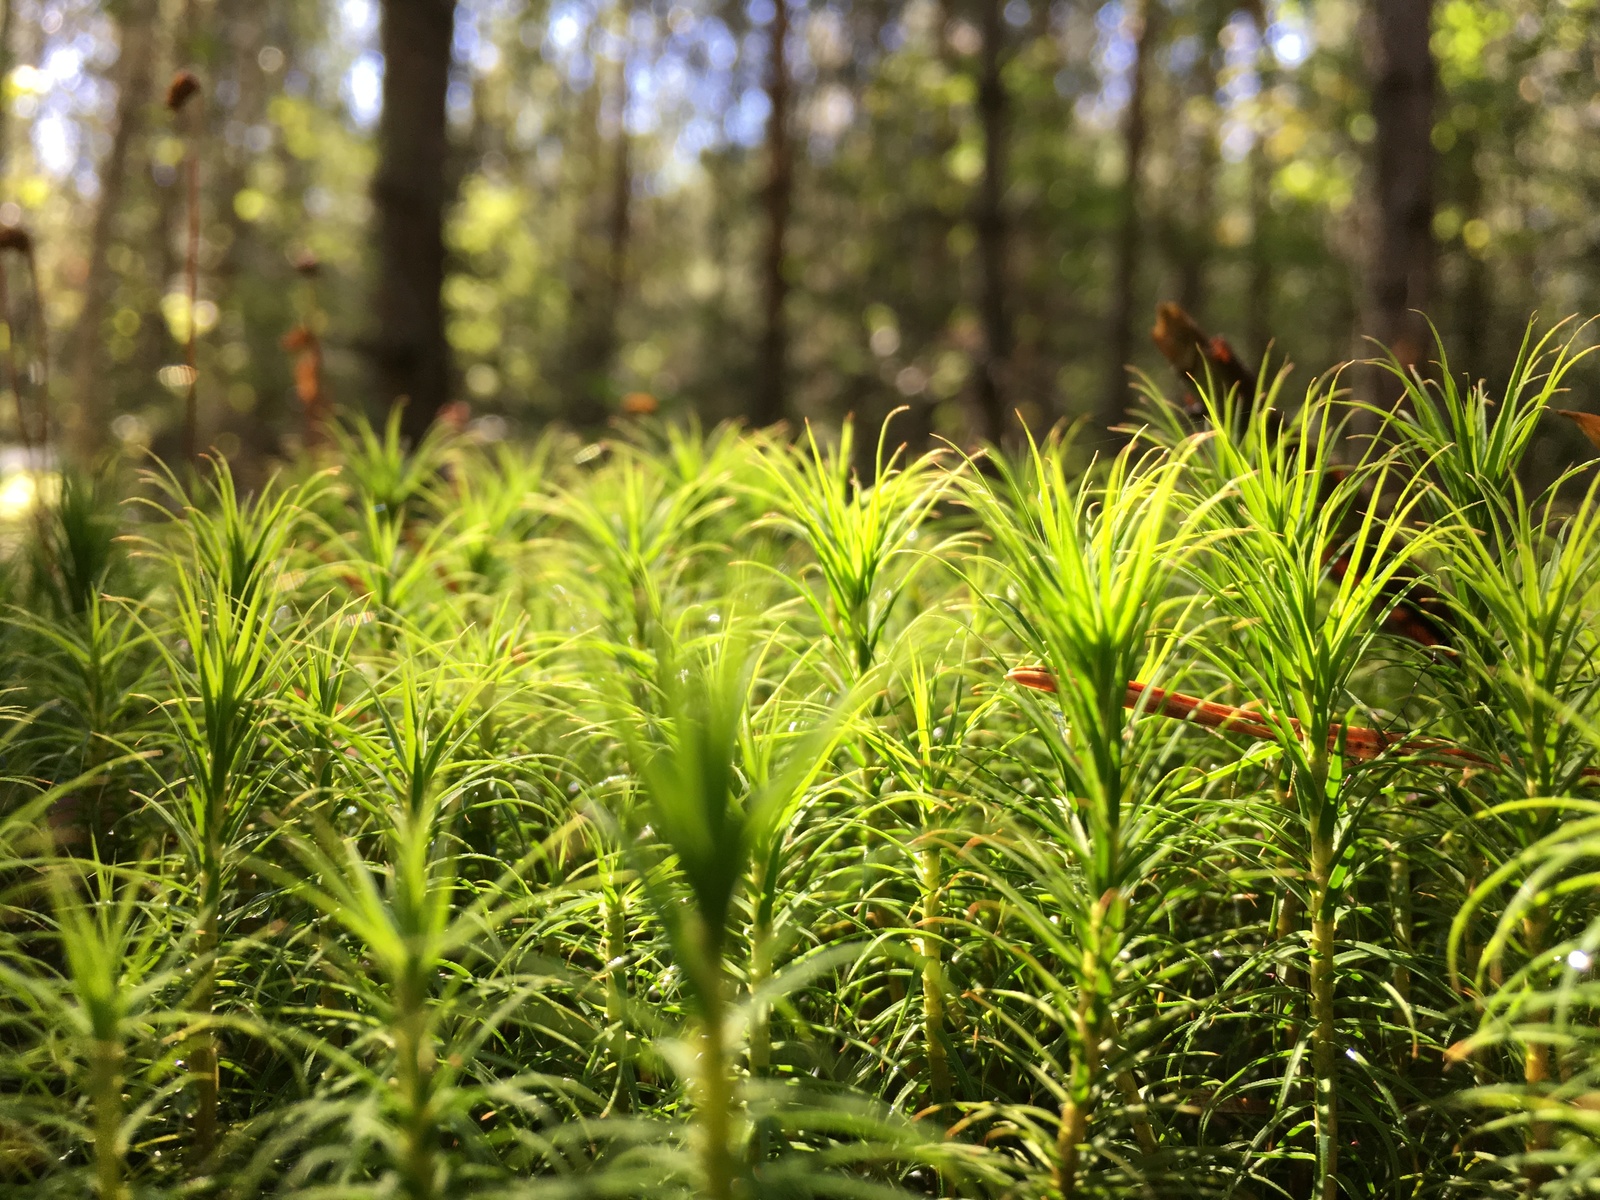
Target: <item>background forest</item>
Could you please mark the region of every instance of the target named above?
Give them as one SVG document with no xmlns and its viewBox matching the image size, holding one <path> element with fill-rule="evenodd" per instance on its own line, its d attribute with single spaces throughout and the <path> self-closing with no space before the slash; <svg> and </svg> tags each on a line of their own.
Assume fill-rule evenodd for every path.
<svg viewBox="0 0 1600 1200">
<path fill-rule="evenodd" d="M 1214 4 L 1207 0 L 632 3 L 407 0 L 14 0 L 3 7 L 0 133 L 0 582 L 0 1195 L 7 1200 L 666 1200 L 959 1197 L 969 1200 L 1562 1200 L 1600 1196 L 1600 496 L 1595 325 L 1557 318 L 1600 310 L 1600 21 L 1587 1 Z"/>
<path fill-rule="evenodd" d="M 199 163 L 199 442 L 265 458 L 305 434 L 283 336 L 303 323 L 317 335 L 328 401 L 375 411 L 408 394 L 413 432 L 451 398 L 520 429 L 555 418 L 593 426 L 638 390 L 709 418 L 875 417 L 909 403 L 908 436 L 996 437 L 1014 410 L 1037 428 L 1063 417 L 1112 422 L 1128 401 L 1126 364 L 1154 365 L 1145 330 L 1157 299 L 1177 300 L 1255 361 L 1268 347 L 1314 371 L 1357 355 L 1373 335 L 1414 361 L 1428 342 L 1407 310 L 1426 308 L 1472 376 L 1505 377 L 1529 311 L 1557 315 L 1600 308 L 1596 218 L 1599 24 L 1588 0 L 1232 2 L 1228 0 L 924 0 L 835 3 L 462 0 L 11 0 L 0 31 L 5 63 L 1 218 L 34 234 L 57 408 L 88 449 L 131 443 L 176 453 L 185 386 L 180 372 L 188 326 L 186 162 Z M 201 94 L 177 114 L 162 105 L 174 69 L 194 69 Z"/>
</svg>

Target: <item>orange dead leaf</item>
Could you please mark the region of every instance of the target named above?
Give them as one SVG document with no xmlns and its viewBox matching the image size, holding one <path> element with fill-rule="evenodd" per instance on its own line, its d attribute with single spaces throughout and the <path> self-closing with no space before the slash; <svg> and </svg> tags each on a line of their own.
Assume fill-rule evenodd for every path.
<svg viewBox="0 0 1600 1200">
<path fill-rule="evenodd" d="M 184 69 L 177 72 L 170 82 L 165 101 L 167 109 L 175 113 L 181 111 L 190 100 L 201 91 L 201 84 L 197 75 L 192 70 Z"/>
<path fill-rule="evenodd" d="M 1600 415 L 1570 410 L 1555 410 L 1560 415 L 1571 420 L 1596 448 L 1600 450 Z"/>
</svg>

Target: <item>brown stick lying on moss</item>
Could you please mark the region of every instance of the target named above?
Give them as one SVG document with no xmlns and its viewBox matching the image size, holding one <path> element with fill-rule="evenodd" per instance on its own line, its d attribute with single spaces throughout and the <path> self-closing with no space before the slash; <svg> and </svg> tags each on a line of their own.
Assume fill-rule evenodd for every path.
<svg viewBox="0 0 1600 1200">
<path fill-rule="evenodd" d="M 1273 715 L 1257 707 L 1232 706 L 1158 688 L 1139 681 L 1128 682 L 1123 706 L 1261 740 L 1276 740 L 1282 727 Z M 1389 750 L 1460 769 L 1497 769 L 1499 765 L 1485 756 L 1440 739 L 1335 723 L 1328 731 L 1328 746 L 1354 761 L 1371 761 Z M 1058 691 L 1056 677 L 1045 667 L 1020 666 L 1008 671 L 1006 679 L 1025 687 L 1054 694 Z M 1600 767 L 1585 770 L 1585 778 L 1600 778 Z M 1286 724 L 1298 735 L 1299 722 L 1291 717 Z"/>
</svg>

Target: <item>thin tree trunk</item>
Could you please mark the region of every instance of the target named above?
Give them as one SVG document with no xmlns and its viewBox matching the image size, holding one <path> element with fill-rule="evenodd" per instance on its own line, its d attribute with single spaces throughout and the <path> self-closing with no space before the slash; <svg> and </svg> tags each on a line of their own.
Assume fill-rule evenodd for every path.
<svg viewBox="0 0 1600 1200">
<path fill-rule="evenodd" d="M 902 344 L 914 355 L 920 347 L 934 345 L 947 335 L 952 314 L 961 300 L 959 263 L 950 248 L 950 235 L 959 214 L 951 211 L 931 189 L 918 208 L 918 226 L 910 243 L 913 287 L 902 315 Z M 904 399 L 909 410 L 897 429 L 910 456 L 925 452 L 934 442 L 934 413 L 939 399 L 928 389 Z M 951 104 L 940 103 L 927 115 L 931 126 L 931 161 L 943 164 L 959 141 Z M 953 19 L 953 0 L 936 0 L 936 53 L 941 68 L 952 77 L 961 70 L 947 35 Z"/>
<path fill-rule="evenodd" d="M 448 144 L 446 104 L 455 8 L 454 0 L 383 0 L 380 44 L 385 62 L 383 106 L 378 135 L 380 162 L 374 183 L 379 266 L 374 311 L 378 326 L 372 345 L 381 405 L 408 398 L 401 428 L 414 440 L 424 433 L 450 395 L 450 367 L 441 296 L 445 261 L 443 234 Z"/>
<path fill-rule="evenodd" d="M 7 79 L 15 64 L 12 46 L 17 0 L 3 0 L 4 8 L 0 18 L 0 79 Z M 9 106 L 0 105 L 0 176 L 9 165 L 8 158 L 10 149 L 9 132 Z"/>
<path fill-rule="evenodd" d="M 1249 283 L 1246 300 L 1246 344 L 1256 363 L 1266 366 L 1274 335 L 1272 315 L 1276 281 L 1272 261 L 1269 229 L 1272 219 L 1270 200 L 1271 166 L 1260 137 L 1251 152 L 1249 164 L 1249 202 L 1251 213 L 1252 239 L 1249 249 Z"/>
<path fill-rule="evenodd" d="M 239 449 L 230 459 L 236 479 L 251 487 L 266 483 L 269 459 L 277 457 L 281 436 L 296 426 L 306 429 L 307 445 L 316 445 L 328 403 L 322 389 L 323 345 L 316 319 L 316 287 L 309 273 L 294 291 L 304 290 L 309 309 L 298 295 L 289 309 L 311 323 L 304 328 L 301 350 L 293 353 L 293 390 L 265 380 L 258 381 L 259 395 L 247 414 L 236 414 L 226 405 L 212 405 L 211 428 L 203 430 L 202 442 L 228 430 L 239 438 Z M 275 27 L 271 12 L 251 0 L 214 0 L 218 44 L 226 48 L 216 68 L 221 78 L 230 73 L 240 87 L 228 119 L 252 124 L 266 119 L 274 84 L 258 62 L 263 45 L 289 32 Z M 236 306 L 239 280 L 259 271 L 265 247 L 258 224 L 242 219 L 231 203 L 222 205 L 214 220 L 227 229 L 226 246 L 209 272 L 215 301 L 225 310 Z M 245 148 L 230 145 L 213 135 L 211 194 L 230 198 L 248 185 L 251 169 L 260 159 Z M 292 202 L 298 194 L 293 157 L 280 146 L 276 153 L 286 166 L 281 194 Z M 282 405 L 290 393 L 298 397 L 291 415 Z M 224 382 L 219 374 L 213 385 Z M 312 396 L 308 412 L 306 395 Z"/>
<path fill-rule="evenodd" d="M 1462 242 L 1463 270 L 1457 301 L 1456 335 L 1465 356 L 1462 363 L 1472 380 L 1484 379 L 1489 371 L 1489 334 L 1493 304 L 1486 262 L 1482 253 Z M 1460 182 L 1463 214 L 1466 221 L 1483 218 L 1483 181 L 1477 167 L 1478 135 L 1473 132 L 1466 135 L 1460 153 L 1463 174 Z"/>
<path fill-rule="evenodd" d="M 1215 197 L 1220 158 L 1218 124 L 1220 115 L 1215 99 L 1218 83 L 1217 59 L 1224 22 L 1231 6 L 1212 0 L 1204 11 L 1200 36 L 1200 50 L 1193 68 L 1191 94 L 1200 100 L 1204 118 L 1200 128 L 1193 132 L 1193 186 L 1176 193 L 1181 231 L 1178 296 L 1180 305 L 1205 326 L 1208 274 L 1214 247 Z"/>
<path fill-rule="evenodd" d="M 1124 166 L 1122 221 L 1117 237 L 1112 296 L 1108 321 L 1109 369 L 1101 423 L 1108 429 L 1120 423 L 1125 416 L 1129 391 L 1127 366 L 1132 356 L 1133 317 L 1142 231 L 1140 181 L 1147 137 L 1146 105 L 1149 73 L 1156 28 L 1155 9 L 1150 0 L 1138 0 L 1132 8 L 1136 43 L 1130 90 L 1123 122 Z"/>
<path fill-rule="evenodd" d="M 602 284 L 604 272 L 602 245 L 604 231 L 600 216 L 601 198 L 605 188 L 605 136 L 602 128 L 605 105 L 601 86 L 591 86 L 572 94 L 573 108 L 572 125 L 563 135 L 563 163 L 568 164 L 561 186 L 589 199 L 575 213 L 571 234 L 574 250 L 569 268 L 570 316 L 563 385 L 568 395 L 566 418 L 576 428 L 596 425 L 604 418 L 597 413 L 592 375 L 599 315 L 603 303 Z M 591 55 L 598 57 L 600 29 L 589 48 Z"/>
<path fill-rule="evenodd" d="M 87 462 L 104 446 L 107 393 L 101 329 L 114 281 L 108 260 L 127 182 L 130 151 L 142 131 L 152 85 L 154 10 L 148 0 L 135 0 L 122 9 L 115 123 L 109 151 L 98 172 L 100 193 L 91 233 L 82 309 L 72 333 L 71 361 L 73 406 L 68 414 L 68 444 L 80 461 Z M 7 3 L 6 26 L 14 4 Z"/>
<path fill-rule="evenodd" d="M 786 272 L 787 243 L 793 191 L 793 154 L 790 131 L 791 83 L 785 48 L 789 30 L 787 0 L 776 0 L 771 31 L 767 85 L 770 110 L 767 132 L 767 156 L 768 176 L 766 183 L 767 235 L 763 261 L 764 319 L 759 376 L 751 410 L 752 423 L 758 426 L 770 425 L 785 418 L 788 406 L 787 371 L 788 337 L 785 310 L 788 288 Z"/>
<path fill-rule="evenodd" d="M 1008 98 L 1003 77 L 1004 55 L 1004 29 L 1001 0 L 983 0 L 981 11 L 982 38 L 976 108 L 983 133 L 984 165 L 977 197 L 975 219 L 982 284 L 980 311 L 984 337 L 983 355 L 976 373 L 978 433 L 988 442 L 999 443 L 1006 428 L 1008 367 L 1014 343 L 1006 300 L 1007 276 L 1006 264 L 1007 230 L 1004 202 L 1007 180 Z"/>
<path fill-rule="evenodd" d="M 574 349 L 580 409 L 571 414 L 576 425 L 594 424 L 613 398 L 611 384 L 618 342 L 618 316 L 625 291 L 632 222 L 631 202 L 633 186 L 632 145 L 625 123 L 628 95 L 626 54 L 616 67 L 614 103 L 615 128 L 611 140 L 611 173 L 609 181 L 609 202 L 605 220 L 603 256 L 598 245 L 583 256 L 585 273 L 599 280 L 598 288 L 586 283 L 586 291 L 592 298 L 587 311 L 581 314 Z M 598 105 L 595 111 L 595 189 L 602 187 L 603 119 Z M 613 11 L 614 33 L 626 34 L 628 7 L 619 5 Z"/>
<path fill-rule="evenodd" d="M 1432 0 L 1372 0 L 1368 9 L 1372 115 L 1376 123 L 1373 213 L 1377 225 L 1369 239 L 1372 254 L 1368 266 L 1366 332 L 1387 346 L 1408 366 L 1423 361 L 1427 350 L 1426 325 L 1411 309 L 1425 309 L 1433 296 L 1434 151 L 1431 140 L 1435 85 L 1435 66 L 1430 47 Z"/>
<path fill-rule="evenodd" d="M 1248 199 L 1251 221 L 1251 241 L 1248 254 L 1249 278 L 1246 301 L 1246 343 L 1258 364 L 1265 368 L 1274 336 L 1272 315 L 1275 286 L 1271 240 L 1273 216 L 1270 203 L 1273 169 L 1267 146 L 1269 130 L 1263 122 L 1256 130 L 1248 161 L 1249 178 Z M 1276 59 L 1267 39 L 1268 25 L 1263 11 L 1252 9 L 1260 43 L 1257 62 L 1259 94 L 1268 98 L 1276 82 Z"/>
<path fill-rule="evenodd" d="M 186 187 L 185 236 L 185 270 L 187 305 L 185 360 L 188 371 L 185 398 L 183 432 L 183 461 L 186 468 L 197 465 L 198 445 L 198 317 L 200 257 L 202 242 L 200 167 L 205 135 L 204 111 L 197 100 L 193 102 L 194 114 L 190 117 L 191 127 L 184 167 Z"/>
<path fill-rule="evenodd" d="M 600 344 L 602 369 L 607 371 L 611 369 L 618 342 L 618 316 L 626 288 L 628 259 L 632 226 L 631 202 L 633 183 L 631 139 L 620 118 L 613 148 L 613 186 L 609 224 L 606 309 L 602 340 Z"/>
</svg>

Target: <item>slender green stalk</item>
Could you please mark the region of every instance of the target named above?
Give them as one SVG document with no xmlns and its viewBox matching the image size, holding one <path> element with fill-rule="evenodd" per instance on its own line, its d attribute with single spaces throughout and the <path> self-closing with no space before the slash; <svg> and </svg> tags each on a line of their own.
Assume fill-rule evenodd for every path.
<svg viewBox="0 0 1600 1200">
<path fill-rule="evenodd" d="M 1552 1081 L 1551 1043 L 1543 1037 L 1531 1037 L 1524 1042 L 1523 1082 L 1530 1094 L 1539 1095 Z M 1534 965 L 1537 979 L 1537 965 L 1548 956 L 1550 916 L 1547 905 L 1535 902 L 1522 918 L 1523 949 L 1529 963 Z M 1525 1134 L 1525 1148 L 1530 1158 L 1524 1173 L 1527 1189 L 1530 1194 L 1549 1178 L 1549 1170 L 1536 1158 L 1552 1145 L 1553 1129 L 1548 1123 L 1535 1119 L 1528 1124 Z"/>
<path fill-rule="evenodd" d="M 1111 963 L 1122 940 L 1123 902 L 1109 891 L 1091 909 L 1085 932 L 1079 988 L 1080 998 L 1071 1016 L 1072 1048 L 1068 1092 L 1061 1109 L 1056 1162 L 1056 1185 L 1063 1200 L 1070 1200 L 1079 1193 L 1081 1153 L 1089 1133 L 1097 1096 L 1104 1084 L 1104 1048 L 1109 1044 L 1113 1018 L 1107 1001 L 1110 988 Z"/>
<path fill-rule="evenodd" d="M 614 1097 L 607 1111 L 635 1111 L 638 1103 L 631 1037 L 628 1025 L 629 981 L 627 966 L 630 953 L 627 908 L 612 869 L 610 882 L 603 895 L 607 958 L 605 976 L 607 1022 L 612 1031 L 612 1053 L 618 1074 Z"/>
<path fill-rule="evenodd" d="M 196 943 L 197 972 L 187 1005 L 204 1022 L 212 1016 L 215 1000 L 217 965 L 216 961 L 220 946 L 219 926 L 223 895 L 223 869 L 221 851 L 215 840 L 208 838 L 205 853 L 200 865 L 200 895 Z M 192 1149 L 199 1162 L 208 1159 L 215 1148 L 218 1130 L 220 1049 L 218 1035 L 213 1028 L 206 1026 L 197 1031 L 188 1043 L 189 1067 L 197 1092 Z"/>
<path fill-rule="evenodd" d="M 1410 861 L 1403 847 L 1396 845 L 1390 854 L 1388 888 L 1393 915 L 1395 941 L 1402 954 L 1394 966 L 1393 980 L 1396 992 L 1405 1004 L 1410 1005 L 1412 996 L 1412 973 L 1407 961 L 1413 949 L 1414 899 L 1412 892 L 1412 874 Z"/>
<path fill-rule="evenodd" d="M 695 1136 L 703 1193 L 707 1200 L 730 1200 L 734 1197 L 737 1166 L 732 1141 L 735 1103 L 734 1084 L 726 1039 L 726 983 L 720 968 L 706 973 L 697 1025 L 697 1046 L 698 1052 L 695 1106 Z"/>
<path fill-rule="evenodd" d="M 946 1105 L 951 1099 L 951 1079 L 946 1047 L 945 1016 L 945 997 L 940 926 L 942 917 L 943 868 L 941 851 L 937 845 L 929 845 L 916 854 L 917 876 L 921 893 L 920 922 L 922 933 L 918 947 L 922 962 L 923 1036 L 926 1058 L 929 1100 L 936 1105 Z"/>
<path fill-rule="evenodd" d="M 1338 1084 L 1337 1069 L 1340 1052 L 1336 1020 L 1335 990 L 1336 918 L 1338 898 L 1332 886 L 1334 849 L 1331 838 L 1319 837 L 1313 839 L 1311 862 L 1312 892 L 1312 914 L 1309 983 L 1317 1145 L 1318 1195 L 1324 1200 L 1336 1200 L 1339 1191 Z"/>
<path fill-rule="evenodd" d="M 747 1055 L 751 1075 L 758 1078 L 767 1074 L 771 1065 L 772 1036 L 770 1003 L 753 997 Z M 760 993 L 771 980 L 773 968 L 774 932 L 769 918 L 758 918 L 751 934 L 750 990 L 754 995 Z"/>
<path fill-rule="evenodd" d="M 94 1167 L 95 1190 L 98 1200 L 125 1200 L 130 1194 L 125 1183 L 125 1166 L 120 1144 L 122 1135 L 124 1050 L 118 1039 L 95 1039 L 89 1047 L 88 1096 L 93 1107 Z"/>
<path fill-rule="evenodd" d="M 395 1045 L 395 1091 L 400 1113 L 401 1145 L 398 1162 L 402 1193 L 411 1200 L 432 1200 L 437 1193 L 435 1156 L 439 1135 L 434 1108 L 434 1074 L 436 1058 L 428 1009 L 428 987 L 415 963 L 401 975 L 394 989 L 394 1012 L 389 1021 Z"/>
</svg>

